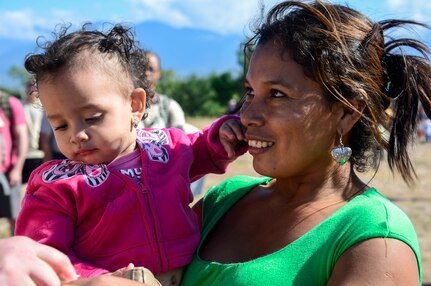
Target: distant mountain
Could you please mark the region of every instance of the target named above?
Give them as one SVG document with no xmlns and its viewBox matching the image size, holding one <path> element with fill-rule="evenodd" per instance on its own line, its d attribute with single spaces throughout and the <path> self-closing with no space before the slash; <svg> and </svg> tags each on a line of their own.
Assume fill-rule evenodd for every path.
<svg viewBox="0 0 431 286">
<path fill-rule="evenodd" d="M 185 28 L 174 28 L 159 22 L 144 22 L 135 26 L 136 37 L 144 48 L 148 49 L 158 54 L 161 58 L 163 69 L 172 69 L 180 76 L 186 76 L 191 74 L 202 75 L 208 74 L 212 72 L 220 72 L 231 71 L 236 72 L 240 70 L 237 57 L 237 53 L 240 44 L 243 39 L 240 35 L 223 35 L 204 30 Z M 17 83 L 11 81 L 7 74 L 11 66 L 23 66 L 24 59 L 26 55 L 35 51 L 36 45 L 35 40 L 28 41 L 0 38 L 0 86 L 16 87 Z M 50 32 L 44 33 L 49 36 Z"/>
<path fill-rule="evenodd" d="M 238 35 L 222 35 L 203 30 L 193 29 L 175 29 L 160 23 L 154 22 L 142 23 L 136 27 L 136 32 L 142 46 L 160 54 L 163 69 L 172 68 L 180 75 L 187 75 L 192 73 L 201 74 L 206 74 L 214 71 L 219 72 L 223 72 L 229 70 L 240 70 L 236 54 L 243 39 Z"/>
</svg>

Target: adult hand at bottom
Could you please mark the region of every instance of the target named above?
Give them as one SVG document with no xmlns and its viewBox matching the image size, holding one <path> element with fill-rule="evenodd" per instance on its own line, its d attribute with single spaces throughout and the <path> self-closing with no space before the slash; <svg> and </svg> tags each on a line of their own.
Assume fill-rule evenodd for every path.
<svg viewBox="0 0 431 286">
<path fill-rule="evenodd" d="M 76 279 L 77 275 L 73 266 L 67 256 L 54 248 L 39 243 L 25 236 L 14 236 L 8 238 L 0 239 L 0 285 L 17 286 L 33 286 L 38 285 L 48 286 L 61 285 L 61 281 L 70 281 Z"/>
</svg>

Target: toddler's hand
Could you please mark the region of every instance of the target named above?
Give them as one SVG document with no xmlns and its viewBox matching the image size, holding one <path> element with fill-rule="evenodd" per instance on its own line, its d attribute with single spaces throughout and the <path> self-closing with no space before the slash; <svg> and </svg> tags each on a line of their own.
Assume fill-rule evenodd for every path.
<svg viewBox="0 0 431 286">
<path fill-rule="evenodd" d="M 127 266 L 119 269 L 114 272 L 113 272 L 109 274 L 115 276 L 120 277 L 124 277 L 127 271 L 132 270 L 134 268 L 134 264 L 133 263 L 129 263 Z"/>
<path fill-rule="evenodd" d="M 238 118 L 229 119 L 222 123 L 219 130 L 219 136 L 221 143 L 228 155 L 228 158 L 233 159 L 235 158 L 235 150 L 239 143 L 243 142 L 245 138 L 244 133 L 244 128 Z"/>
</svg>

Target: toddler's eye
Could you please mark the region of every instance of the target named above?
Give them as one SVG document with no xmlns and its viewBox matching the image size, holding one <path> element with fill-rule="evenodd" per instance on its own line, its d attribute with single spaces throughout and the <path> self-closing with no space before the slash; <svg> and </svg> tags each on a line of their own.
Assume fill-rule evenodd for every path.
<svg viewBox="0 0 431 286">
<path fill-rule="evenodd" d="M 68 127 L 67 126 L 65 123 L 64 125 L 60 125 L 56 127 L 53 127 L 54 131 L 59 131 L 64 130 Z"/>
<path fill-rule="evenodd" d="M 95 123 L 99 121 L 103 118 L 103 115 L 99 114 L 100 115 L 93 116 L 86 119 L 87 122 L 90 123 Z"/>
</svg>

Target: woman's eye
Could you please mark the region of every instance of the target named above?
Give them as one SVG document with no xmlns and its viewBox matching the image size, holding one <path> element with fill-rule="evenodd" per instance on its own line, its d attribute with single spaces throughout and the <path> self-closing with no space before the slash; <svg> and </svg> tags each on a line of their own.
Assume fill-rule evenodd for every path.
<svg viewBox="0 0 431 286">
<path fill-rule="evenodd" d="M 248 98 L 252 98 L 254 95 L 254 91 L 250 88 L 246 87 L 245 90 L 244 94 L 246 101 Z"/>
<path fill-rule="evenodd" d="M 280 91 L 278 90 L 271 90 L 271 96 L 277 98 L 286 97 L 286 95 Z"/>
</svg>

